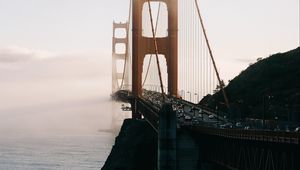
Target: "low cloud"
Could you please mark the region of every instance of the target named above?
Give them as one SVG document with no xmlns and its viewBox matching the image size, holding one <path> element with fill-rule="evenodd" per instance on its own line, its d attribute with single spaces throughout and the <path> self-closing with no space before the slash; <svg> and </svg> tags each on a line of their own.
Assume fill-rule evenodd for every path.
<svg viewBox="0 0 300 170">
<path fill-rule="evenodd" d="M 234 60 L 240 62 L 245 63 L 251 63 L 255 61 L 255 60 L 248 58 L 239 58 Z"/>
<path fill-rule="evenodd" d="M 51 54 L 47 52 L 38 50 L 33 50 L 31 49 L 14 46 L 13 47 L 9 47 L 1 48 L 0 46 L 0 63 L 17 63 L 29 61 L 37 59 L 48 58 L 52 55 Z"/>
<path fill-rule="evenodd" d="M 56 132 L 71 131 L 97 132 L 98 129 L 110 127 L 112 113 L 112 109 L 116 108 L 120 111 L 120 106 L 114 107 L 109 100 L 111 81 L 111 55 L 82 55 L 78 54 L 74 55 L 61 54 L 51 55 L 40 51 L 21 48 L 0 48 L 0 117 L 0 136 L 5 136 L 9 131 L 25 130 L 29 132 L 34 131 L 38 131 L 43 134 L 52 131 Z"/>
</svg>

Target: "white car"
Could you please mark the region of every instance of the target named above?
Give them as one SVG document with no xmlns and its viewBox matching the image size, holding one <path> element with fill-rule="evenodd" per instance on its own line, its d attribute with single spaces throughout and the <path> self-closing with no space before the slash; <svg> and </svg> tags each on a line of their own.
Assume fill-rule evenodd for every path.
<svg viewBox="0 0 300 170">
<path fill-rule="evenodd" d="M 242 127 L 242 123 L 241 122 L 237 122 L 235 126 L 238 127 Z"/>
<path fill-rule="evenodd" d="M 186 119 L 184 120 L 191 120 L 191 118 L 192 117 L 188 116 L 183 117 Z"/>
<path fill-rule="evenodd" d="M 182 109 L 178 109 L 178 113 L 183 113 L 184 111 Z"/>
<path fill-rule="evenodd" d="M 207 116 L 211 119 L 215 117 L 212 115 Z"/>
</svg>

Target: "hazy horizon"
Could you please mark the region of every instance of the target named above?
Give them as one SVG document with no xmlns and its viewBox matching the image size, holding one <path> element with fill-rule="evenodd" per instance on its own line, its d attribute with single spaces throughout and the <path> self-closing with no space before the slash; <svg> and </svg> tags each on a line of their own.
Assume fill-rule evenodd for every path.
<svg viewBox="0 0 300 170">
<path fill-rule="evenodd" d="M 111 89 L 111 49 L 112 21 L 123 22 L 127 19 L 129 1 L 119 0 L 112 1 L 80 0 L 62 0 L 58 1 L 48 0 L 0 0 L 0 21 L 1 25 L 0 34 L 0 115 L 4 118 L 0 119 L 0 128 L 19 126 L 35 127 L 34 124 L 47 127 L 76 128 L 77 124 L 83 127 L 87 125 L 94 128 L 102 125 L 106 126 L 107 122 L 98 114 L 105 114 L 107 103 Z M 280 0 L 227 1 L 211 0 L 201 0 L 200 4 L 207 31 L 216 59 L 218 67 L 225 82 L 235 76 L 258 58 L 267 56 L 274 53 L 287 51 L 299 47 L 299 0 L 286 1 Z M 41 116 L 30 116 L 26 118 L 26 114 L 37 115 Z"/>
</svg>

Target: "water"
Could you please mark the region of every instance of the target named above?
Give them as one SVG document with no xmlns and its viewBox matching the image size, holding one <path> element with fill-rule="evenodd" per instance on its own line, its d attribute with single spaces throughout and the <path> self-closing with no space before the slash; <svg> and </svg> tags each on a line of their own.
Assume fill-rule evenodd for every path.
<svg viewBox="0 0 300 170">
<path fill-rule="evenodd" d="M 0 169 L 6 170 L 16 170 L 53 169 L 95 170 L 100 169 L 103 165 L 110 151 L 114 138 L 114 134 L 97 132 L 99 133 L 83 134 L 79 135 L 61 134 L 34 135 L 26 134 L 13 134 L 6 136 L 0 136 Z"/>
<path fill-rule="evenodd" d="M 51 114 L 45 113 L 37 114 L 33 113 L 24 115 L 12 114 L 3 116 L 4 118 L 0 120 L 0 170 L 14 170 L 57 169 L 92 170 L 100 169 L 104 164 L 106 159 L 109 154 L 115 139 L 116 133 L 105 132 L 111 128 L 112 118 L 107 118 L 106 114 L 96 113 L 100 110 L 94 106 L 88 105 L 80 108 L 75 107 L 72 113 L 72 117 L 65 112 L 58 111 Z M 112 111 L 105 113 L 112 114 L 113 111 L 118 112 L 120 119 L 113 123 L 116 129 L 120 128 L 124 116 L 120 109 L 120 104 L 109 102 L 99 102 L 99 107 L 104 108 L 103 105 L 112 107 Z M 79 112 L 86 109 L 85 107 L 90 107 L 95 109 L 94 113 L 87 114 Z M 102 119 L 106 119 L 107 125 L 101 122 Z M 51 117 L 55 119 L 57 121 L 51 121 Z M 64 124 L 64 121 L 69 122 Z M 12 123 L 10 119 L 14 120 Z"/>
<path fill-rule="evenodd" d="M 94 104 L 77 107 L 66 112 L 59 110 L 51 114 L 45 112 L 40 114 L 33 113 L 21 114 L 13 114 L 6 115 L 2 114 L 3 118 L 0 121 L 0 170 L 15 170 L 56 169 L 93 170 L 100 169 L 104 164 L 110 152 L 115 139 L 116 133 L 108 132 L 104 132 L 111 129 L 113 124 L 115 128 L 119 129 L 124 118 L 125 114 L 120 111 L 120 104 L 108 101 L 104 102 L 99 102 L 99 104 Z M 120 118 L 113 123 L 112 117 L 117 115 Z M 83 112 L 88 110 L 87 107 L 94 111 L 88 114 Z M 101 107 L 106 114 L 101 113 L 97 107 Z M 103 108 L 111 108 L 110 112 L 107 110 Z M 105 125 L 101 120 L 107 122 Z M 119 114 L 112 114 L 114 112 Z M 112 115 L 107 116 L 108 113 Z M 51 120 L 53 117 L 55 121 Z"/>
<path fill-rule="evenodd" d="M 89 97 L 76 101 L 61 102 L 43 105 L 0 110 L 0 170 L 31 170 L 40 169 L 45 170 L 49 169 L 86 170 L 100 169 L 104 164 L 106 159 L 109 154 L 117 134 L 104 132 L 113 128 L 119 129 L 125 114 L 121 112 L 121 108 L 120 104 L 111 102 L 108 97 L 103 98 L 97 97 Z M 116 117 L 119 119 L 112 119 Z"/>
</svg>

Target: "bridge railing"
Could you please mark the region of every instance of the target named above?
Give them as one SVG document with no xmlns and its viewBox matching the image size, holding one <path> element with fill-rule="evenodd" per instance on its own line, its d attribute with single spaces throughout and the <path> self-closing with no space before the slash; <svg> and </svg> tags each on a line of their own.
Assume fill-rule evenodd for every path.
<svg viewBox="0 0 300 170">
<path fill-rule="evenodd" d="M 261 141 L 271 142 L 278 143 L 299 144 L 300 142 L 300 133 L 294 132 L 278 132 L 263 130 L 254 130 L 234 129 L 223 129 L 204 126 L 198 126 L 194 127 L 188 127 L 190 128 L 198 133 L 210 135 L 223 137 L 227 138 L 238 139 L 246 140 Z"/>
</svg>

